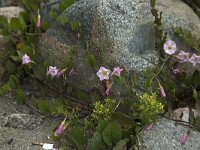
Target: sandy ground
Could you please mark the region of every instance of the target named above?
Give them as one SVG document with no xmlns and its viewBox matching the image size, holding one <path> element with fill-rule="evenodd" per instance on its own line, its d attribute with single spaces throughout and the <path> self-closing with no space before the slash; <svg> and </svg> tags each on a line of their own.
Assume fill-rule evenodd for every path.
<svg viewBox="0 0 200 150">
<path fill-rule="evenodd" d="M 14 98 L 11 98 L 13 97 L 8 95 L 6 96 L 0 97 L 0 150 L 40 150 L 43 148 L 40 146 L 30 144 L 33 142 L 52 143 L 53 143 L 51 139 L 47 138 L 53 133 L 53 129 L 57 126 L 59 122 L 58 119 L 50 118 L 45 118 L 44 116 L 44 122 L 32 130 L 26 129 L 7 127 L 4 125 L 4 121 L 7 115 L 18 113 L 27 114 L 31 114 L 38 115 L 42 117 L 40 114 L 38 114 L 32 110 L 28 107 L 23 105 L 21 105 L 15 102 Z"/>
</svg>

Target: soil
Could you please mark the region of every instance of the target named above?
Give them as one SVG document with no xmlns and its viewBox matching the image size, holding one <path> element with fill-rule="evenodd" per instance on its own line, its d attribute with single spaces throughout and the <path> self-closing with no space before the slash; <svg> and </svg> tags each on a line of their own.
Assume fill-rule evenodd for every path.
<svg viewBox="0 0 200 150">
<path fill-rule="evenodd" d="M 45 143 L 49 143 L 53 144 L 52 138 L 48 138 L 53 134 L 53 131 L 55 128 L 60 122 L 61 121 L 57 118 L 47 118 L 36 112 L 31 109 L 30 107 L 23 105 L 17 103 L 11 94 L 8 94 L 8 95 L 0 97 L 0 150 L 41 150 L 43 146 L 35 145 L 30 144 L 33 142 Z M 29 129 L 19 128 L 15 128 L 8 126 L 7 127 L 4 123 L 7 116 L 11 115 L 12 114 L 24 114 L 35 115 L 42 118 L 43 122 L 35 127 L 35 128 L 31 130 Z"/>
</svg>

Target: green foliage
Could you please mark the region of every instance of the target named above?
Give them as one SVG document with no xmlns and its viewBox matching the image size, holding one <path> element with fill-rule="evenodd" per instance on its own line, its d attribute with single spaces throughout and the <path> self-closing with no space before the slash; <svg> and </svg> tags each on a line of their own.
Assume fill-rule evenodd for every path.
<svg viewBox="0 0 200 150">
<path fill-rule="evenodd" d="M 127 138 L 125 139 L 123 139 L 119 141 L 113 149 L 114 150 L 123 150 L 127 149 L 127 144 L 130 140 Z"/>
<path fill-rule="evenodd" d="M 6 17 L 2 16 L 0 16 L 0 29 L 1 27 L 0 33 L 5 36 L 9 34 L 9 26 L 8 19 Z"/>
<path fill-rule="evenodd" d="M 140 112 L 139 114 L 141 119 L 144 123 L 150 123 L 154 121 L 156 119 L 157 115 L 164 112 L 164 106 L 160 103 L 157 101 L 156 94 L 154 93 L 151 95 L 146 94 L 148 93 L 144 93 L 141 97 L 140 95 L 140 99 L 138 108 Z"/>
<path fill-rule="evenodd" d="M 98 101 L 94 104 L 94 108 L 92 113 L 91 115 L 93 119 L 97 121 L 100 120 L 109 120 L 111 116 L 112 112 L 114 112 L 115 104 L 116 104 L 115 101 L 108 98 L 106 99 L 105 100 L 105 104 L 101 104 L 101 103 L 102 102 Z"/>
<path fill-rule="evenodd" d="M 72 30 L 77 31 L 80 29 L 80 23 L 77 21 L 71 21 L 70 24 Z"/>
<path fill-rule="evenodd" d="M 24 90 L 20 89 L 17 89 L 16 92 L 16 98 L 17 102 L 21 103 L 25 103 L 26 101 L 26 96 Z"/>
<path fill-rule="evenodd" d="M 7 62 L 6 60 L 5 67 L 6 69 L 9 74 L 13 74 L 16 70 L 16 64 L 13 62 L 9 60 Z"/>
<path fill-rule="evenodd" d="M 61 14 L 60 20 L 62 25 L 66 25 L 64 24 L 68 23 L 68 18 L 63 14 Z"/>
<path fill-rule="evenodd" d="M 182 39 L 184 43 L 185 43 L 189 46 L 191 47 L 189 48 L 196 50 L 200 55 L 200 39 L 198 39 L 192 36 L 192 33 L 188 31 L 184 30 L 180 27 L 176 27 L 175 29 L 174 27 L 174 31 L 176 35 Z"/>
<path fill-rule="evenodd" d="M 95 132 L 93 136 L 89 141 L 87 149 L 90 150 L 101 150 L 106 148 L 106 146 L 101 135 L 101 133 L 97 132 Z"/>
<path fill-rule="evenodd" d="M 19 31 L 17 30 L 21 31 L 25 29 L 25 25 L 24 22 L 25 21 L 20 21 L 23 20 L 22 17 L 21 20 L 20 19 L 16 17 L 12 17 L 14 18 L 11 18 L 10 23 L 10 27 L 11 31 Z"/>
<path fill-rule="evenodd" d="M 6 95 L 4 94 L 11 92 L 9 91 L 13 91 L 11 90 L 14 89 L 18 87 L 19 87 L 19 80 L 16 76 L 12 75 L 9 77 L 9 78 L 8 82 L 4 84 L 0 87 L 0 95 Z"/>
<path fill-rule="evenodd" d="M 78 126 L 73 126 L 69 133 L 68 138 L 72 141 L 76 148 L 78 150 L 84 149 L 87 140 L 84 134 L 84 132 L 82 128 Z"/>
<path fill-rule="evenodd" d="M 102 136 L 104 141 L 108 146 L 112 146 L 114 145 L 122 139 L 122 129 L 119 123 L 117 122 L 111 122 L 109 123 L 108 123 L 104 130 L 103 129 Z"/>
<path fill-rule="evenodd" d="M 47 114 L 45 115 L 56 114 L 65 114 L 66 111 L 64 103 L 61 100 L 57 99 L 53 99 L 52 101 L 44 100 L 46 99 L 41 99 L 33 98 L 32 102 L 35 107 L 39 109 L 38 110 L 42 113 Z"/>
<path fill-rule="evenodd" d="M 77 1 L 75 0 L 64 0 L 63 2 L 59 4 L 59 11 L 62 12 L 67 8 L 69 7 Z"/>
</svg>

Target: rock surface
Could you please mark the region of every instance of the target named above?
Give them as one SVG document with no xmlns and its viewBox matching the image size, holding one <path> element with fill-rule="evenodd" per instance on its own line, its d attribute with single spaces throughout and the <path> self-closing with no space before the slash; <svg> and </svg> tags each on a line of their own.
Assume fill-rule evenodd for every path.
<svg viewBox="0 0 200 150">
<path fill-rule="evenodd" d="M 0 8 L 0 15 L 2 15 L 8 18 L 9 20 L 13 17 L 18 17 L 19 13 L 23 11 L 23 9 L 19 7 L 15 6 L 12 6 L 8 7 L 4 7 Z"/>
<path fill-rule="evenodd" d="M 193 131 L 192 129 L 188 137 L 187 142 L 183 145 L 180 144 L 179 140 L 180 136 L 184 134 L 187 130 L 187 128 L 183 126 L 179 125 L 175 125 L 175 122 L 167 119 L 162 118 L 154 124 L 152 130 L 148 131 L 144 131 L 141 136 L 142 143 L 143 147 L 140 149 L 145 150 L 189 150 L 199 150 L 200 148 L 200 142 L 199 144 L 200 138 L 200 133 L 197 131 Z"/>
<path fill-rule="evenodd" d="M 4 126 L 9 127 L 15 128 L 28 129 L 32 130 L 33 129 L 43 123 L 43 119 L 40 117 L 35 115 L 25 114 L 12 114 L 8 116 L 7 116 L 4 121 L 4 123 L 5 121 Z"/>
<path fill-rule="evenodd" d="M 77 37 L 76 32 L 70 31 L 68 25 L 62 26 L 59 21 L 53 25 L 41 39 L 39 43 L 39 46 L 41 50 L 41 56 L 52 65 L 61 66 L 64 64 L 65 58 L 69 55 L 71 46 L 78 45 L 78 54 L 83 53 L 83 54 L 74 57 L 74 70 L 78 72 L 76 77 L 75 75 L 73 79 L 67 79 L 71 84 L 86 91 L 89 91 L 95 87 L 100 88 L 97 84 L 98 79 L 95 74 L 100 66 L 105 66 L 108 68 L 118 65 L 123 67 L 128 70 L 132 70 L 136 72 L 140 72 L 144 70 L 148 67 L 154 67 L 158 64 L 159 54 L 155 47 L 155 42 L 153 22 L 154 18 L 151 14 L 149 1 L 143 0 L 97 0 L 81 0 L 76 3 L 65 11 L 64 13 L 69 19 L 79 21 L 81 25 L 81 36 L 79 40 Z M 172 33 L 173 27 L 177 26 L 191 31 L 194 36 L 200 36 L 200 20 L 190 7 L 181 1 L 179 0 L 158 0 L 156 6 L 158 10 L 163 11 L 163 22 L 166 32 Z M 85 45 L 88 40 L 92 43 L 91 53 L 97 57 L 97 68 L 92 68 L 86 64 L 84 58 L 87 53 L 83 45 Z M 179 43 L 180 48 L 184 43 Z"/>
</svg>

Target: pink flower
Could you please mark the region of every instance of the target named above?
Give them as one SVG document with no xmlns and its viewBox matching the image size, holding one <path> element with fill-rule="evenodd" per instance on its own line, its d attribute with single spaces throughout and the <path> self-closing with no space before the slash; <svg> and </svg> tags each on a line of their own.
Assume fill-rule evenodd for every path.
<svg viewBox="0 0 200 150">
<path fill-rule="evenodd" d="M 160 92 L 162 97 L 166 97 L 166 94 L 164 89 L 162 85 L 158 85 L 160 86 Z"/>
<path fill-rule="evenodd" d="M 190 62 L 194 65 L 192 66 L 196 66 L 196 64 L 200 64 L 200 56 L 198 56 L 195 54 L 194 53 L 191 57 L 190 59 L 189 57 L 189 62 Z"/>
<path fill-rule="evenodd" d="M 184 51 L 180 51 L 178 55 L 176 57 L 179 61 L 180 63 L 187 62 L 188 62 L 189 58 L 190 53 L 189 55 L 189 53 L 185 53 Z"/>
<path fill-rule="evenodd" d="M 185 134 L 181 135 L 179 141 L 182 145 L 186 143 L 188 135 L 186 132 Z"/>
<path fill-rule="evenodd" d="M 56 130 L 55 132 L 55 136 L 60 136 L 64 131 L 65 129 L 64 120 Z"/>
<path fill-rule="evenodd" d="M 151 124 L 147 125 L 146 127 L 146 131 L 148 131 L 152 130 L 153 126 L 152 122 Z"/>
<path fill-rule="evenodd" d="M 112 86 L 113 83 L 109 84 L 105 87 L 107 88 L 105 93 L 107 97 L 110 93 L 110 90 Z"/>
<path fill-rule="evenodd" d="M 174 42 L 175 41 L 169 40 L 165 42 L 163 46 L 164 51 L 168 54 L 171 55 L 175 53 L 176 51 L 176 43 Z"/>
<path fill-rule="evenodd" d="M 119 67 L 117 67 L 113 68 L 112 76 L 113 75 L 120 76 L 122 71 L 123 71 L 123 69 Z"/>
<path fill-rule="evenodd" d="M 109 79 L 109 75 L 111 71 L 110 70 L 105 68 L 106 67 L 100 67 L 99 71 L 95 74 L 100 78 L 100 81 L 105 80 L 103 79 L 108 80 Z"/>
<path fill-rule="evenodd" d="M 22 64 L 30 64 L 28 63 L 32 62 L 31 58 L 26 54 L 22 57 Z"/>
<path fill-rule="evenodd" d="M 56 66 L 55 67 L 49 66 L 49 70 L 47 71 L 47 75 L 49 75 L 53 77 L 57 76 L 58 72 L 58 70 Z"/>
<path fill-rule="evenodd" d="M 37 23 L 37 27 L 40 28 L 41 26 L 41 18 L 39 10 L 38 10 Z"/>
<path fill-rule="evenodd" d="M 56 77 L 58 78 L 65 73 L 66 69 L 63 69 L 57 73 Z"/>
<path fill-rule="evenodd" d="M 181 73 L 180 69 L 176 68 L 178 69 L 174 69 L 172 70 L 175 75 Z"/>
</svg>

